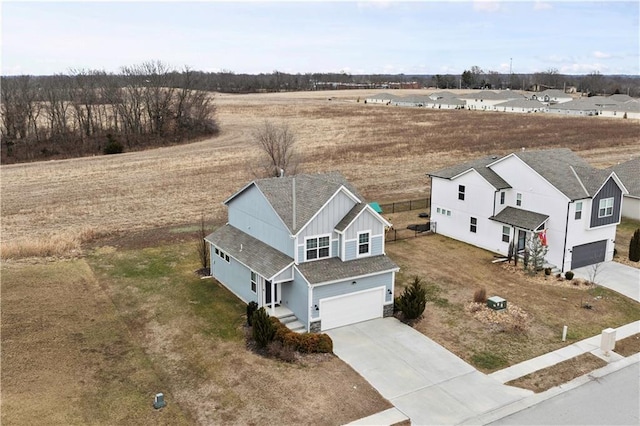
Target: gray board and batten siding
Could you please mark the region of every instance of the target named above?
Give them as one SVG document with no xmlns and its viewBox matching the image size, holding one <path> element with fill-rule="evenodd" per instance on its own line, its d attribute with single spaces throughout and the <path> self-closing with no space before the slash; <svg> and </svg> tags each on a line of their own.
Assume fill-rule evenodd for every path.
<svg viewBox="0 0 640 426">
<path fill-rule="evenodd" d="M 616 183 L 613 178 L 609 178 L 598 193 L 594 196 L 592 205 L 590 227 L 592 228 L 617 223 L 620 219 L 622 192 Z M 614 198 L 613 207 L 613 215 L 599 218 L 598 215 L 600 201 L 607 198 Z"/>
</svg>

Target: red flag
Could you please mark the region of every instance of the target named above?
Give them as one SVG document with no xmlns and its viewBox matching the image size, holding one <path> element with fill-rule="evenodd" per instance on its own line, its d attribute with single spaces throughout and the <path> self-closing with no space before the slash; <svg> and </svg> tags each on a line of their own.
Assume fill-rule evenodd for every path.
<svg viewBox="0 0 640 426">
<path fill-rule="evenodd" d="M 545 229 L 538 234 L 540 239 L 543 246 L 547 246 L 547 240 L 546 233 L 546 229 Z"/>
</svg>

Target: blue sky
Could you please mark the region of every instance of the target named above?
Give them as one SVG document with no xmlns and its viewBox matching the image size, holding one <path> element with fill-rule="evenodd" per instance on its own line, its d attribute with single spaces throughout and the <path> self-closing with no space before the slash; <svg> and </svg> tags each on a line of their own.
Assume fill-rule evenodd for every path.
<svg viewBox="0 0 640 426">
<path fill-rule="evenodd" d="M 553 68 L 568 74 L 585 74 L 597 71 L 603 74 L 640 74 L 640 2 L 605 1 L 498 1 L 400 2 L 396 1 L 330 2 L 149 2 L 19 2 L 3 1 L 1 5 L 2 75 L 66 73 L 70 68 L 99 69 L 117 73 L 122 66 L 137 64 L 149 60 L 160 60 L 178 68 L 187 65 L 195 70 L 212 71 L 229 70 L 238 73 L 268 73 L 276 70 L 293 73 L 343 71 L 354 74 L 394 73 L 419 74 L 458 74 L 474 65 L 489 70 L 508 73 L 511 60 L 514 73 L 533 73 Z"/>
</svg>

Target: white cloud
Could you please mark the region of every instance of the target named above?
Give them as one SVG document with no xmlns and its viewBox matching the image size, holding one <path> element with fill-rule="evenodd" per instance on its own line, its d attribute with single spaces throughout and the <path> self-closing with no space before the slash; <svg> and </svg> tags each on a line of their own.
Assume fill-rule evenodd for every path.
<svg viewBox="0 0 640 426">
<path fill-rule="evenodd" d="M 495 12 L 501 10 L 501 5 L 499 1 L 493 0 L 473 0 L 473 6 L 474 10 L 478 11 L 487 12 Z"/>
<path fill-rule="evenodd" d="M 609 72 L 609 68 L 599 63 L 573 63 L 561 66 L 559 72 L 562 74 L 584 74 L 596 72 L 600 72 L 601 74 L 605 74 Z"/>
<path fill-rule="evenodd" d="M 533 8 L 535 11 L 546 10 L 552 9 L 553 7 L 550 3 L 542 1 L 535 1 Z"/>
<path fill-rule="evenodd" d="M 599 51 L 594 51 L 593 54 L 594 57 L 600 59 L 605 59 L 612 58 L 612 55 L 608 53 Z"/>
</svg>

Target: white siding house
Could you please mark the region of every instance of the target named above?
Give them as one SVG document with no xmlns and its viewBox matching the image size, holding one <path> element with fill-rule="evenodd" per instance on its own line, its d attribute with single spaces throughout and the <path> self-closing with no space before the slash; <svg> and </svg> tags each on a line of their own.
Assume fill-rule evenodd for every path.
<svg viewBox="0 0 640 426">
<path fill-rule="evenodd" d="M 521 253 L 525 248 L 525 241 L 537 234 L 545 233 L 548 249 L 546 261 L 564 271 L 613 258 L 616 227 L 620 219 L 622 195 L 628 193 L 615 172 L 595 169 L 566 148 L 541 151 L 526 151 L 513 153 L 503 157 L 490 156 L 430 173 L 432 188 L 431 192 L 432 220 L 437 221 L 437 232 L 503 255 L 508 253 L 510 242 Z"/>
<path fill-rule="evenodd" d="M 610 170 L 614 171 L 619 177 L 628 191 L 628 194 L 625 194 L 622 209 L 622 216 L 639 221 L 640 221 L 640 156 L 612 167 Z"/>
</svg>

